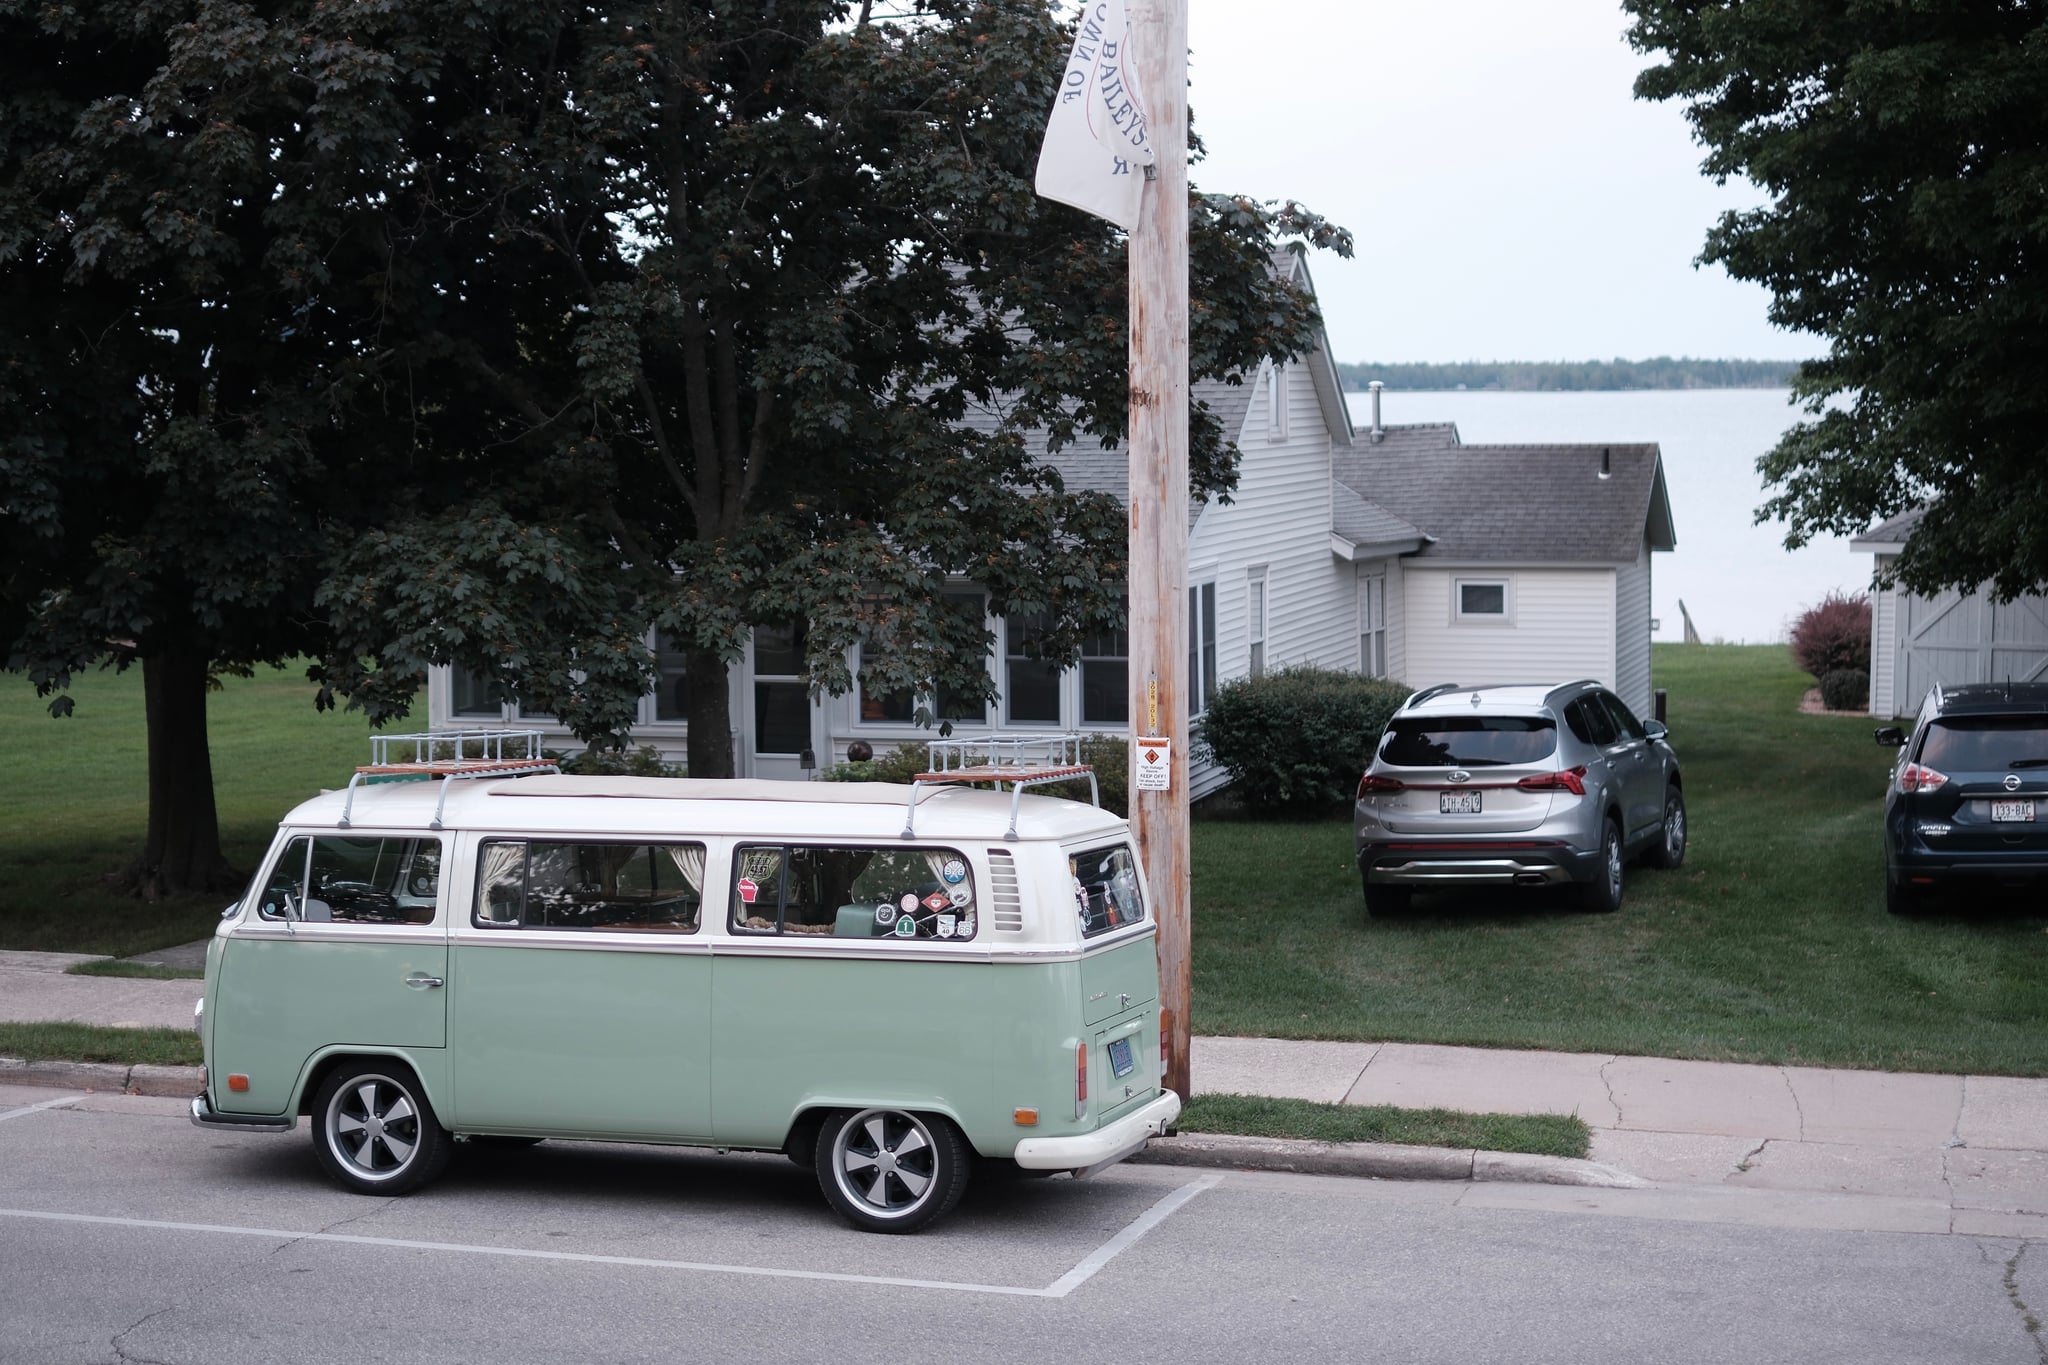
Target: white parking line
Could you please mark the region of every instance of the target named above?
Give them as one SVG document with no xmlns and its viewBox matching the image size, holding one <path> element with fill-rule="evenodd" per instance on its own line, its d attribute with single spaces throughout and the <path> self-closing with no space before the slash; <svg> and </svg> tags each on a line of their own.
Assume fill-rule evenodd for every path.
<svg viewBox="0 0 2048 1365">
<path fill-rule="evenodd" d="M 1162 1199 L 1049 1287 L 1034 1288 L 661 1259 L 367 1236 L 101 1216 L 0 1208 L 0 1217 L 147 1230 L 194 1232 L 265 1238 L 285 1242 L 322 1242 L 398 1249 L 436 1251 L 524 1259 L 692 1271 L 708 1273 L 863 1284 L 1028 1297 L 1064 1298 L 1196 1195 L 1218 1183 L 1224 1177 L 1212 1174 L 1180 1187 Z"/>
<path fill-rule="evenodd" d="M 73 1095 L 50 1100 L 0 1113 L 0 1122 L 38 1112 L 44 1110 L 73 1104 L 88 1097 L 82 1095 Z"/>
</svg>

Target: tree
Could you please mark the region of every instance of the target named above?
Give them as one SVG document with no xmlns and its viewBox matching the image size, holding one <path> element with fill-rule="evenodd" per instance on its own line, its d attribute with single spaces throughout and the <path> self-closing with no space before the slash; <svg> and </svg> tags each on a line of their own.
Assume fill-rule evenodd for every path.
<svg viewBox="0 0 2048 1365">
<path fill-rule="evenodd" d="M 2048 20 L 2036 6 L 1953 0 L 1902 6 L 1882 0 L 1784 0 L 1773 5 L 1710 0 L 1626 0 L 1634 47 L 1666 58 L 1637 79 L 1641 98 L 1683 100 L 1713 177 L 1748 176 L 1770 195 L 1766 207 L 1723 215 L 1700 259 L 1772 289 L 1771 320 L 1827 338 L 1827 356 L 1801 365 L 1794 387 L 1810 415 L 1758 463 L 1777 490 L 1758 515 L 1786 520 L 1788 546 L 1822 533 L 1851 533 L 1918 503 L 1928 510 L 1896 566 L 1896 578 L 1920 593 L 1987 584 L 2003 600 L 2048 585 L 2048 253 Z"/>
<path fill-rule="evenodd" d="M 422 490 L 415 508 L 340 553 L 321 602 L 344 628 L 319 670 L 325 683 L 381 719 L 409 707 L 429 664 L 464 662 L 598 743 L 620 739 L 650 679 L 649 622 L 688 646 L 690 771 L 731 775 L 726 674 L 752 624 L 800 623 L 811 683 L 844 692 L 854 645 L 867 687 L 989 696 L 984 623 L 946 608 L 947 583 L 972 578 L 999 615 L 1032 615 L 1046 656 L 1071 661 L 1085 635 L 1119 623 L 1125 518 L 1112 498 L 1066 490 L 1022 438 L 1117 440 L 1125 423 L 1125 292 L 1121 238 L 1106 225 L 1034 197 L 1029 177 L 1070 37 L 1043 0 L 920 0 L 904 22 L 875 24 L 837 0 L 706 0 L 563 8 L 529 29 L 502 29 L 493 56 L 457 94 L 445 146 L 418 148 L 390 280 L 439 393 L 467 397 L 420 419 L 437 445 L 490 450 L 462 486 Z M 1194 200 L 1195 373 L 1241 377 L 1264 357 L 1300 354 L 1316 321 L 1311 301 L 1272 275 L 1268 253 L 1285 233 L 1348 251 L 1348 237 L 1304 210 L 1201 195 Z M 1195 413 L 1194 466 L 1205 491 L 1227 494 L 1235 465 L 1206 412 Z"/>
</svg>

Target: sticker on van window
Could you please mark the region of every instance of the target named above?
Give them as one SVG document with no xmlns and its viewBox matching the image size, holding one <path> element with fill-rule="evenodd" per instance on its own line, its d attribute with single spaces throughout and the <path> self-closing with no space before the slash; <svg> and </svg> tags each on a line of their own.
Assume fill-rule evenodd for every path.
<svg viewBox="0 0 2048 1365">
<path fill-rule="evenodd" d="M 975 931 L 975 917 L 970 914 L 962 917 L 957 930 L 958 936 L 962 938 L 973 938 Z"/>
<path fill-rule="evenodd" d="M 875 908 L 875 920 L 878 925 L 891 925 L 896 917 L 897 913 L 896 907 L 886 904 L 878 904 Z"/>
<path fill-rule="evenodd" d="M 943 866 L 941 874 L 943 880 L 949 884 L 955 884 L 964 881 L 968 872 L 963 861 L 959 859 L 948 859 Z"/>
<path fill-rule="evenodd" d="M 971 890 L 965 886 L 954 886 L 948 890 L 948 895 L 951 905 L 958 907 L 963 907 L 970 903 L 972 899 Z"/>
<path fill-rule="evenodd" d="M 737 882 L 738 895 L 743 903 L 751 904 L 755 902 L 759 891 L 758 884 L 750 878 L 742 877 Z"/>
<path fill-rule="evenodd" d="M 918 898 L 915 893 L 905 892 L 897 904 L 901 911 L 906 914 L 913 913 L 918 907 Z"/>
<path fill-rule="evenodd" d="M 896 922 L 894 930 L 895 937 L 914 937 L 916 930 L 916 921 L 911 915 L 905 915 Z"/>
<path fill-rule="evenodd" d="M 942 914 L 937 917 L 935 932 L 939 938 L 952 938 L 955 932 L 956 922 L 956 916 Z"/>
<path fill-rule="evenodd" d="M 942 910 L 951 904 L 949 897 L 944 893 L 935 891 L 924 898 L 922 904 L 928 910 L 935 912 Z"/>
</svg>

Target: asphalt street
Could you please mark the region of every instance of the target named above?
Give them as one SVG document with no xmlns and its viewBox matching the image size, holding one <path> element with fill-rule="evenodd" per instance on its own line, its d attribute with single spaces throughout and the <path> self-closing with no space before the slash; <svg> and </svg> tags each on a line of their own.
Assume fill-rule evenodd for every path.
<svg viewBox="0 0 2048 1365">
<path fill-rule="evenodd" d="M 1096 1177 L 977 1185 L 951 1219 L 918 1237 L 880 1237 L 847 1230 L 826 1211 L 808 1175 L 782 1159 L 556 1142 L 516 1152 L 464 1148 L 446 1180 L 407 1199 L 367 1199 L 330 1188 L 315 1169 L 308 1137 L 220 1134 L 191 1128 L 178 1100 L 0 1087 L 0 1362 L 548 1361 L 823 1360 L 1159 1361 L 1334 1360 L 1405 1362 L 1942 1362 L 2037 1365 L 2047 1358 L 2031 1314 L 2048 1303 L 2048 1248 L 2009 1238 L 1901 1230 L 1883 1200 L 1743 1190 L 1591 1190 L 1452 1182 L 1410 1183 L 1125 1166 Z"/>
</svg>

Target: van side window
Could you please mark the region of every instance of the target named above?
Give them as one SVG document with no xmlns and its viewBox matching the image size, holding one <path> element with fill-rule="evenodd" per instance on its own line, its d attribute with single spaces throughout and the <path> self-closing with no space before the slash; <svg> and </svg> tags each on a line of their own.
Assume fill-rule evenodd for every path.
<svg viewBox="0 0 2048 1365">
<path fill-rule="evenodd" d="M 966 940 L 976 936 L 978 919 L 973 875 L 968 859 L 956 850 L 942 848 L 752 845 L 737 849 L 731 905 L 731 927 L 741 933 L 826 935 L 867 939 Z"/>
<path fill-rule="evenodd" d="M 1069 859 L 1082 936 L 1091 937 L 1145 920 L 1145 909 L 1133 852 L 1125 845 L 1081 853 Z"/>
<path fill-rule="evenodd" d="M 480 846 L 477 894 L 472 923 L 483 928 L 615 931 L 694 934 L 699 926 L 707 847 L 698 843 L 638 843 L 585 841 L 487 840 Z"/>
<path fill-rule="evenodd" d="M 257 909 L 261 920 L 312 923 L 430 924 L 435 916 L 442 852 L 438 838 L 308 836 L 292 839 L 270 871 Z"/>
</svg>

